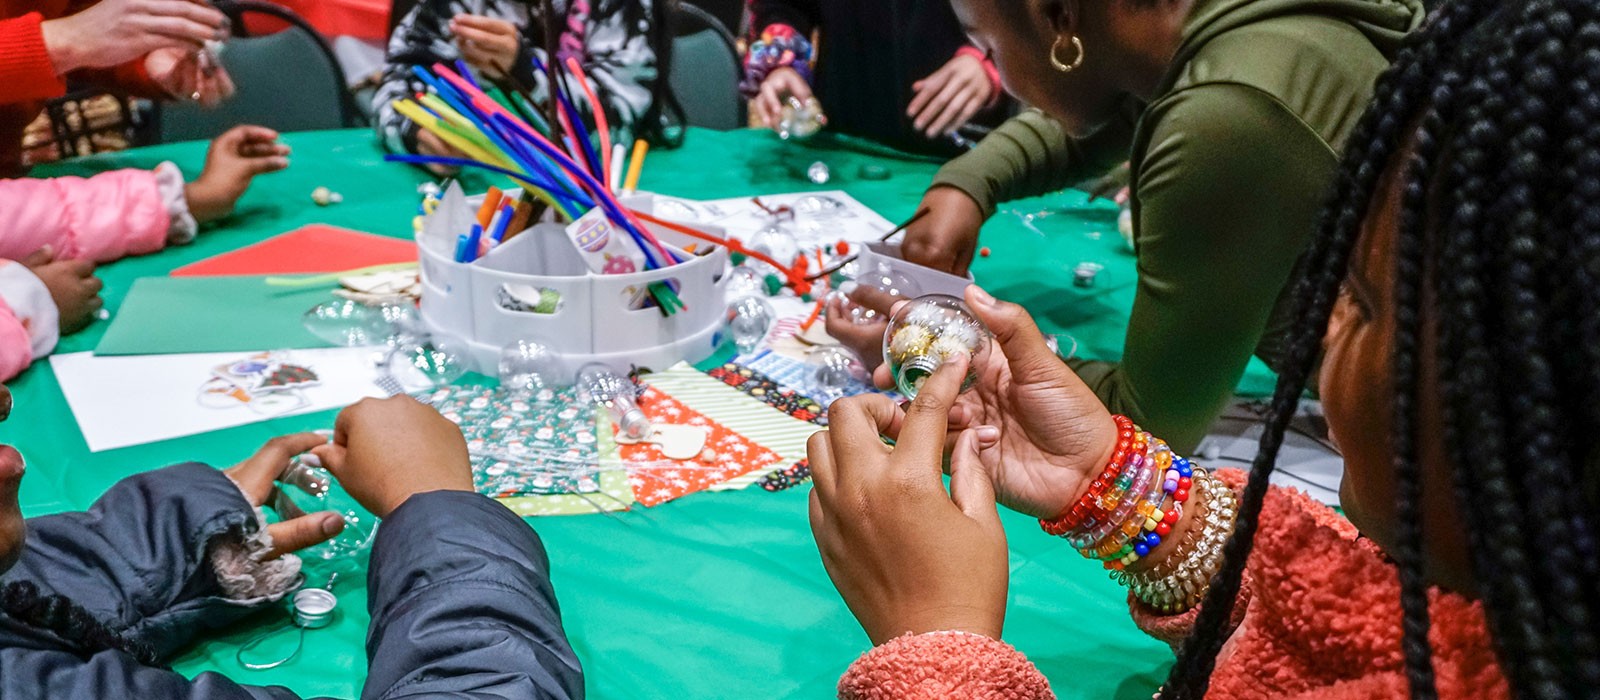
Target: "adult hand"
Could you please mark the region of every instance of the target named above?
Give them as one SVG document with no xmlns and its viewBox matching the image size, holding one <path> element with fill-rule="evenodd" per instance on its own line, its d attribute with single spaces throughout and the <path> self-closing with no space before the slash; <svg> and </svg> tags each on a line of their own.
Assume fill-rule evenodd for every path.
<svg viewBox="0 0 1600 700">
<path fill-rule="evenodd" d="M 755 109 L 766 127 L 771 128 L 778 124 L 783 106 L 788 97 L 793 97 L 803 102 L 813 97 L 811 87 L 798 72 L 788 67 L 780 67 L 770 72 L 762 83 L 754 102 Z"/>
<path fill-rule="evenodd" d="M 236 127 L 215 138 L 209 148 L 205 167 L 200 176 L 185 186 L 185 198 L 191 213 L 199 223 L 205 223 L 225 217 L 232 213 L 238 200 L 248 188 L 255 176 L 278 171 L 288 167 L 289 146 L 276 142 L 278 132 L 264 127 L 246 125 Z"/>
<path fill-rule="evenodd" d="M 293 458 L 327 442 L 323 436 L 308 431 L 272 438 L 251 457 L 224 471 L 237 484 L 253 506 L 262 506 L 270 495 L 275 481 L 287 468 Z M 338 513 L 327 511 L 310 514 L 268 525 L 267 530 L 273 544 L 265 558 L 269 559 L 319 544 L 342 532 L 345 522 Z"/>
<path fill-rule="evenodd" d="M 433 409 L 405 396 L 386 399 L 365 399 L 341 412 L 336 420 L 333 442 L 311 450 L 358 503 L 380 518 L 384 518 L 414 494 L 442 490 L 474 491 L 466 443 L 458 427 Z"/>
<path fill-rule="evenodd" d="M 469 156 L 450 145 L 429 130 L 419 128 L 417 135 L 417 150 L 419 154 L 455 158 L 465 158 Z M 437 176 L 443 177 L 455 174 L 460 168 L 439 164 L 425 164 L 425 168 Z"/>
<path fill-rule="evenodd" d="M 913 119 L 913 127 L 930 138 L 953 132 L 990 102 L 994 89 L 981 61 L 965 53 L 957 55 L 929 76 L 913 84 L 914 96 L 907 109 L 907 115 Z"/>
<path fill-rule="evenodd" d="M 234 94 L 235 86 L 227 72 L 220 64 L 212 64 L 210 58 L 202 59 L 202 52 L 173 48 L 163 48 L 151 52 L 145 56 L 145 67 L 147 75 L 175 99 L 195 101 L 206 107 L 213 107 Z"/>
<path fill-rule="evenodd" d="M 948 412 L 957 396 L 967 360 L 957 357 L 935 372 L 905 412 L 892 399 L 876 394 L 845 398 L 831 405 L 829 430 L 812 435 L 807 447 L 815 484 L 810 499 L 810 523 L 825 567 L 839 592 L 875 645 L 905 633 L 955 630 L 999 638 L 1002 630 L 1008 582 L 1008 560 L 1005 535 L 995 507 L 993 489 L 980 454 L 978 431 L 966 430 L 957 435 L 951 462 L 951 489 L 947 495 L 940 475 L 947 434 Z M 883 434 L 897 440 L 893 449 L 881 442 Z"/>
<path fill-rule="evenodd" d="M 1113 454 L 1118 438 L 1115 422 L 1100 400 L 1052 350 L 1027 312 L 1018 305 L 1000 302 L 975 285 L 966 289 L 965 300 L 996 337 L 980 367 L 974 389 L 960 397 L 950 416 L 952 428 L 991 426 L 999 429 L 998 440 L 979 454 L 991 477 L 1000 504 L 1040 519 L 1059 516 L 1078 499 Z M 879 367 L 874 378 L 881 384 L 889 380 L 888 367 Z"/>
<path fill-rule="evenodd" d="M 456 38 L 456 44 L 464 60 L 476 70 L 496 79 L 503 77 L 516 62 L 520 48 L 520 39 L 515 25 L 503 19 L 462 13 L 454 16 L 449 23 L 449 30 Z"/>
<path fill-rule="evenodd" d="M 846 294 L 829 296 L 825 312 L 825 329 L 829 335 L 858 354 L 869 372 L 883 362 L 882 341 L 892 307 L 904 298 L 874 287 L 853 282 L 840 287 Z M 870 315 L 862 316 L 861 311 L 871 311 Z"/>
<path fill-rule="evenodd" d="M 63 18 L 43 22 L 41 28 L 46 48 L 58 75 L 82 68 L 103 68 L 121 65 L 140 58 L 156 50 L 170 48 L 192 53 L 201 49 L 205 41 L 225 39 L 227 17 L 207 3 L 190 0 L 102 0 L 77 13 Z"/>
<path fill-rule="evenodd" d="M 984 216 L 977 203 L 962 190 L 947 186 L 936 186 L 927 190 L 918 209 L 926 208 L 929 212 L 906 228 L 901 254 L 907 261 L 960 276 L 966 274 L 976 251 L 980 228 L 984 222 Z"/>
<path fill-rule="evenodd" d="M 93 320 L 95 312 L 103 307 L 103 300 L 99 295 L 104 285 L 94 274 L 95 266 L 91 261 L 69 259 L 57 260 L 52 249 L 47 246 L 31 254 L 21 262 L 47 287 L 58 310 L 59 330 L 62 335 L 73 333 L 85 327 Z"/>
</svg>

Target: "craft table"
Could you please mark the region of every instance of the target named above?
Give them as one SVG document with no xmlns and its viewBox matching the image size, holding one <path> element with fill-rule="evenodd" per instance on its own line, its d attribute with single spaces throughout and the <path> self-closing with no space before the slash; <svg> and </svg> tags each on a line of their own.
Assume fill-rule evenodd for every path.
<svg viewBox="0 0 1600 700">
<path fill-rule="evenodd" d="M 625 513 L 531 519 L 548 550 L 566 629 L 582 662 L 590 698 L 831 698 L 839 673 L 870 644 L 830 584 L 811 539 L 806 512 L 808 485 L 773 494 L 762 490 L 695 494 L 655 508 Z M 1138 632 L 1128 618 L 1124 591 L 1030 519 L 1002 510 L 1011 546 L 1011 585 L 1005 638 L 1032 657 L 1064 698 L 1149 698 L 1172 660 L 1168 648 Z M 974 261 L 975 274 L 996 296 L 1026 304 L 1049 330 L 1072 335 L 1082 356 L 1116 358 L 1133 295 L 1134 261 L 1115 229 L 1115 209 L 1068 193 L 1005 207 L 983 231 L 993 256 Z M 290 133 L 291 169 L 259 178 L 226 225 L 203 232 L 194 244 L 101 267 L 107 307 L 114 313 L 131 282 L 308 224 L 325 223 L 394 236 L 409 236 L 422 172 L 384 161 L 369 131 Z M 765 131 L 691 131 L 682 150 L 649 152 L 642 188 L 701 199 L 816 189 L 842 188 L 893 221 L 911 216 L 936 165 L 892 157 L 858 142 L 820 139 L 804 147 L 781 142 Z M 137 472 L 190 459 L 224 467 L 243 459 L 273 435 L 332 426 L 333 412 L 294 416 L 202 435 L 90 454 L 48 364 L 41 361 L 11 383 L 16 410 L 0 428 L 0 440 L 20 448 L 30 465 L 20 493 L 26 516 L 85 508 L 113 482 Z M 186 675 L 214 669 L 245 683 L 284 685 L 301 694 L 356 698 L 364 678 L 367 616 L 364 577 L 348 575 L 338 588 L 341 612 L 333 626 L 307 633 L 300 657 L 274 671 L 246 671 L 234 662 L 240 644 L 287 621 L 279 612 L 262 613 L 181 653 L 173 667 Z M 113 154 L 37 169 L 35 176 L 82 175 L 117 167 L 149 167 L 171 159 L 192 179 L 204 163 L 205 143 L 184 143 Z M 1106 265 L 1093 289 L 1069 285 L 1073 265 L 1086 260 Z M 91 350 L 107 326 L 101 323 L 61 341 L 58 352 Z M 815 159 L 830 164 L 834 180 L 819 188 L 804 179 L 804 168 Z M 1240 390 L 1258 392 L 1270 388 L 1271 376 L 1256 362 Z M 343 193 L 343 204 L 318 208 L 309 195 L 320 184 Z M 882 163 L 893 173 L 886 181 L 857 178 L 860 163 Z M 228 333 L 221 327 L 194 329 L 199 333 Z"/>
</svg>

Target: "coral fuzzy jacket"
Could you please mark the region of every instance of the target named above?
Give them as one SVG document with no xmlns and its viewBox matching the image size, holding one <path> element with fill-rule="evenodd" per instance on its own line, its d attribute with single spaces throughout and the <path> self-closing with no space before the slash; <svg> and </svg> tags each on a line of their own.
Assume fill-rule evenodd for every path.
<svg viewBox="0 0 1600 700">
<path fill-rule="evenodd" d="M 1247 700 L 1274 698 L 1344 700 L 1406 697 L 1397 571 L 1375 544 L 1361 537 L 1347 519 L 1296 490 L 1273 487 L 1266 498 L 1254 549 L 1247 565 L 1247 584 L 1235 607 L 1235 627 L 1212 676 L 1208 697 Z M 1003 642 L 965 633 L 942 632 L 900 637 L 871 650 L 855 662 L 840 681 L 839 696 L 848 699 L 1032 700 L 1055 697 L 1043 676 L 1021 653 Z M 1510 700 L 1510 691 L 1496 660 L 1480 603 L 1435 588 L 1430 591 L 1431 640 L 1440 699 Z M 1135 622 L 1154 637 L 1175 645 L 1194 623 L 1195 611 L 1162 617 L 1130 598 Z M 1243 473 L 1227 469 L 1218 474 L 1237 488 L 1243 483 Z"/>
</svg>

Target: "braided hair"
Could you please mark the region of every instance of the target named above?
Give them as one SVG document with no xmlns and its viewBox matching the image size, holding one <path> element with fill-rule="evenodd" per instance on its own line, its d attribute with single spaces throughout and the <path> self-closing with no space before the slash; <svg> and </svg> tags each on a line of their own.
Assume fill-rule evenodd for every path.
<svg viewBox="0 0 1600 700">
<path fill-rule="evenodd" d="M 62 595 L 43 595 L 34 583 L 27 581 L 14 581 L 0 586 L 0 614 L 32 627 L 53 633 L 75 647 L 76 651 L 85 656 L 107 650 L 122 651 L 146 666 L 159 666 L 159 657 L 150 646 L 141 641 L 124 636 L 112 630 L 86 610 Z"/>
<path fill-rule="evenodd" d="M 1595 536 L 1594 437 L 1600 429 L 1600 4 L 1587 0 L 1449 0 L 1405 44 L 1376 86 L 1372 103 L 1350 140 L 1339 176 L 1294 289 L 1298 319 L 1224 559 L 1166 682 L 1163 698 L 1197 699 L 1204 695 L 1240 584 L 1279 447 L 1315 361 L 1369 203 L 1409 132 L 1415 149 L 1401 167 L 1403 186 L 1395 246 L 1395 333 L 1392 346 L 1393 464 L 1397 527 L 1390 554 L 1399 572 L 1405 670 L 1412 698 L 1436 698 L 1423 567 L 1417 444 L 1424 295 L 1438 335 L 1433 361 L 1441 389 L 1445 445 L 1498 660 L 1517 699 L 1600 698 L 1600 563 Z"/>
</svg>

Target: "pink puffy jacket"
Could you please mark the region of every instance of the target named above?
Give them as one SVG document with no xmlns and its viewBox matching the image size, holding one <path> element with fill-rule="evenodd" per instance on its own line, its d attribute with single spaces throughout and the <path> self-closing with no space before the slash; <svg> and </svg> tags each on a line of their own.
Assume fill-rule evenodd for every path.
<svg viewBox="0 0 1600 700">
<path fill-rule="evenodd" d="M 131 169 L 108 172 L 89 178 L 12 179 L 0 180 L 0 278 L 12 283 L 0 283 L 0 382 L 15 376 L 54 345 L 56 328 L 43 328 L 43 319 L 55 324 L 54 304 L 41 308 L 38 279 L 10 266 L 48 245 L 58 259 L 87 259 L 99 264 L 163 249 L 171 239 L 193 236 L 194 225 L 182 196 L 183 177 L 174 165 L 164 163 L 154 171 Z"/>
</svg>

